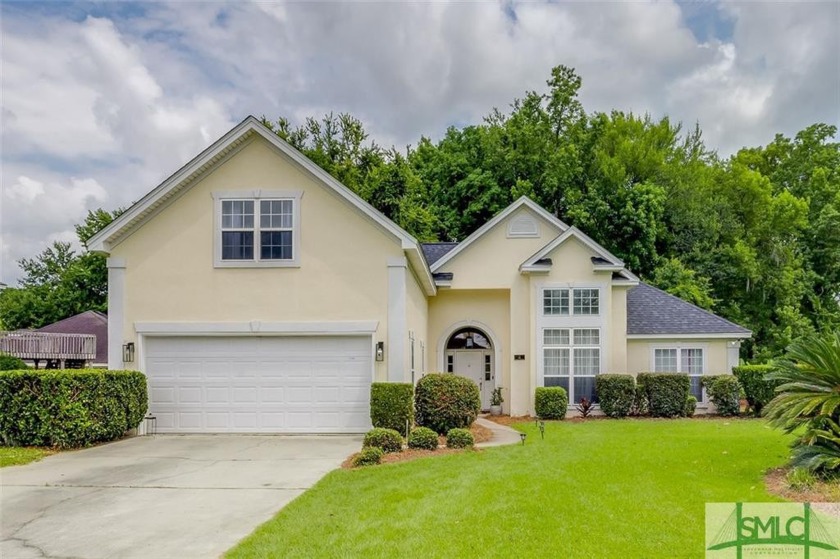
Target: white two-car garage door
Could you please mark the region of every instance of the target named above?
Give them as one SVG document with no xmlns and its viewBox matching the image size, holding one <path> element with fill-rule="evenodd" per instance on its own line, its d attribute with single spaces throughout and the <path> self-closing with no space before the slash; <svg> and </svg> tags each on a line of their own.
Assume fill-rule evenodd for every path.
<svg viewBox="0 0 840 559">
<path fill-rule="evenodd" d="M 150 337 L 145 340 L 146 373 L 149 380 L 150 413 L 157 418 L 157 433 L 223 432 L 257 433 L 360 433 L 369 429 L 369 397 L 372 378 L 371 339 L 366 336 L 338 337 L 261 337 L 249 336 L 209 337 Z"/>
</svg>

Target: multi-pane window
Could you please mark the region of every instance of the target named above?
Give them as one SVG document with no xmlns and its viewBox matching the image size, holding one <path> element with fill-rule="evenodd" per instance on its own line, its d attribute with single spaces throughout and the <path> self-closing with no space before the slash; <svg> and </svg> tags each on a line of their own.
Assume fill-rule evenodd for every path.
<svg viewBox="0 0 840 559">
<path fill-rule="evenodd" d="M 221 261 L 290 261 L 294 259 L 294 200 L 289 199 L 267 200 L 244 199 L 246 200 L 221 200 Z M 259 220 L 255 215 L 256 206 L 259 208 Z"/>
<path fill-rule="evenodd" d="M 595 288 L 576 288 L 572 289 L 564 288 L 548 288 L 543 290 L 543 314 L 547 316 L 587 315 L 594 316 L 599 314 L 599 289 Z M 572 300 L 572 304 L 570 309 L 570 296 Z"/>
<path fill-rule="evenodd" d="M 545 386 L 561 386 L 568 392 L 571 402 L 578 402 L 584 396 L 591 401 L 595 401 L 595 376 L 600 373 L 600 329 L 544 328 L 543 333 L 543 377 Z"/>
<path fill-rule="evenodd" d="M 573 310 L 575 315 L 599 315 L 599 289 L 574 289 L 574 295 Z"/>
<path fill-rule="evenodd" d="M 654 372 L 676 372 L 689 374 L 691 384 L 691 392 L 698 402 L 703 402 L 702 378 L 704 367 L 704 354 L 702 348 L 654 348 Z"/>
</svg>

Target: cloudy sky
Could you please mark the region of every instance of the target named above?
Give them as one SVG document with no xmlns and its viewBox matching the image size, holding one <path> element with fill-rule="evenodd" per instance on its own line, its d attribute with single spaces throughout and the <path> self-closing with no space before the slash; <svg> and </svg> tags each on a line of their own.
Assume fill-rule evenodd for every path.
<svg viewBox="0 0 840 559">
<path fill-rule="evenodd" d="M 310 115 L 346 111 L 362 119 L 377 142 L 402 146 L 424 135 L 439 138 L 447 126 L 477 123 L 493 106 L 503 108 L 526 90 L 542 89 L 551 67 L 560 63 L 575 67 L 583 79 L 581 97 L 587 111 L 618 109 L 669 116 L 690 125 L 699 120 L 709 145 L 728 155 L 742 146 L 766 144 L 778 131 L 789 135 L 814 122 L 840 123 L 840 2 L 571 2 L 229 3 L 217 2 L 129 3 L 0 3 L 2 74 L 2 190 L 0 194 L 0 281 L 13 285 L 19 276 L 16 259 L 35 255 L 54 240 L 73 240 L 73 227 L 91 208 L 116 208 L 137 199 L 248 114 L 290 117 L 295 123 Z"/>
</svg>

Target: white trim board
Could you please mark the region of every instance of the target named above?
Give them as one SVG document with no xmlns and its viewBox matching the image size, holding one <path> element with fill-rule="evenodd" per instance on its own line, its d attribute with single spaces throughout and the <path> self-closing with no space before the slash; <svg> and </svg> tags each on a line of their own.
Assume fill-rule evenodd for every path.
<svg viewBox="0 0 840 559">
<path fill-rule="evenodd" d="M 136 333 L 146 335 L 222 335 L 239 334 L 243 335 L 254 334 L 283 335 L 370 335 L 377 331 L 378 321 L 291 322 L 255 321 L 244 322 L 135 322 L 134 326 Z"/>
<path fill-rule="evenodd" d="M 737 340 L 748 339 L 751 335 L 751 333 L 734 333 L 680 334 L 676 333 L 672 334 L 627 334 L 626 339 L 649 340 L 675 340 L 690 339 L 694 340 L 699 339 L 730 339 Z"/>
<path fill-rule="evenodd" d="M 566 231 L 570 227 L 555 216 L 531 200 L 526 196 L 522 196 L 475 231 L 431 266 L 431 271 L 435 272 L 442 268 L 444 264 L 448 262 L 514 212 L 524 206 L 528 208 L 535 213 L 562 231 Z"/>
<path fill-rule="evenodd" d="M 520 270 L 534 266 L 540 260 L 544 258 L 559 246 L 573 236 L 598 255 L 611 262 L 613 266 L 605 267 L 602 265 L 593 265 L 596 270 L 601 266 L 601 269 L 612 271 L 625 271 L 623 262 L 577 228 L 572 226 L 555 238 L 520 265 Z"/>
</svg>

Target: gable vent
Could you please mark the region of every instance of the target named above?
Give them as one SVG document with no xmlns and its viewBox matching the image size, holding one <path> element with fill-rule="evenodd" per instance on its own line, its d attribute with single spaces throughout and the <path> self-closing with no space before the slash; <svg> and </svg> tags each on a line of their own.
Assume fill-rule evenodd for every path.
<svg viewBox="0 0 840 559">
<path fill-rule="evenodd" d="M 508 226 L 507 236 L 510 238 L 531 238 L 539 236 L 539 226 L 534 217 L 528 214 L 521 214 L 511 219 Z"/>
</svg>

